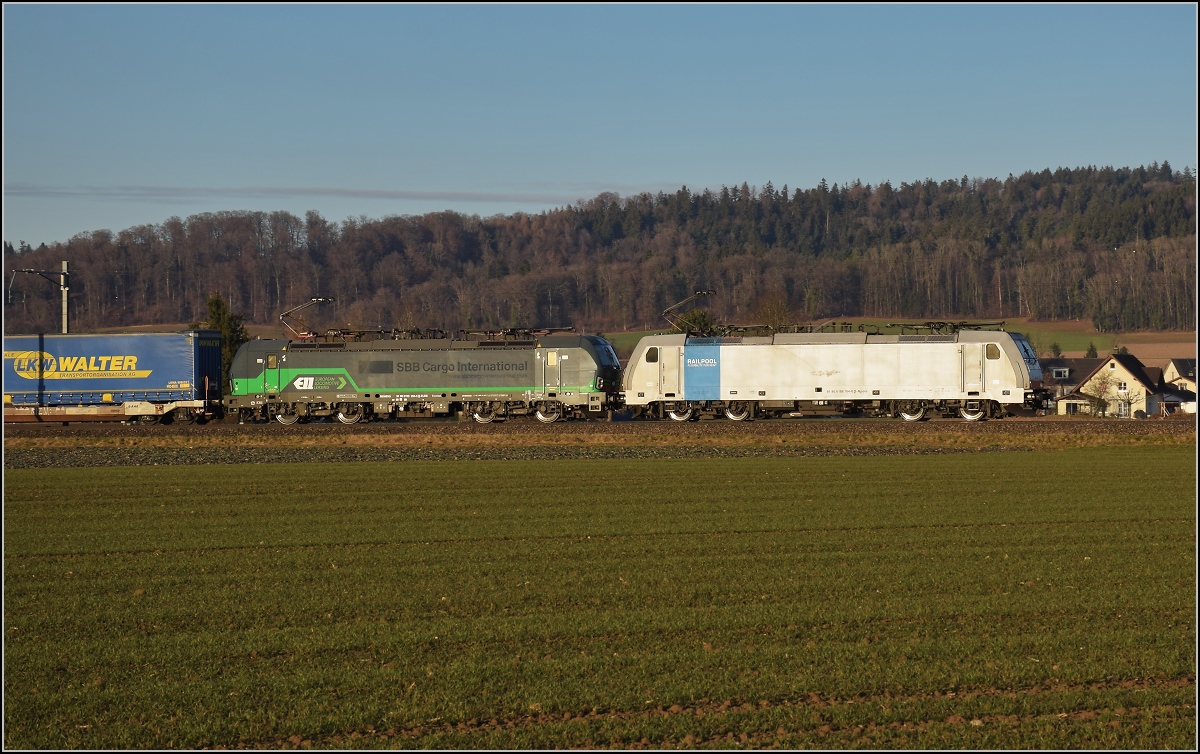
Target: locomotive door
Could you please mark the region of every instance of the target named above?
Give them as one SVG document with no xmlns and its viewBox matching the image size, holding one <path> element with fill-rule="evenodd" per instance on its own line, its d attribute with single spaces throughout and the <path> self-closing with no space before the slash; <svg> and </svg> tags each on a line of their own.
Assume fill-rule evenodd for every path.
<svg viewBox="0 0 1200 754">
<path fill-rule="evenodd" d="M 271 396 L 278 394 L 280 378 L 279 375 L 279 356 L 276 354 L 267 354 L 264 372 L 264 390 Z"/>
<path fill-rule="evenodd" d="M 676 347 L 660 347 L 660 394 L 668 398 L 674 398 L 679 391 L 680 359 L 680 349 Z"/>
<path fill-rule="evenodd" d="M 983 344 L 968 343 L 962 345 L 962 370 L 963 380 L 962 391 L 969 393 L 978 393 L 982 390 Z"/>
<path fill-rule="evenodd" d="M 558 390 L 560 379 L 560 371 L 559 354 L 557 350 L 547 350 L 545 353 L 545 360 L 544 379 L 545 389 L 550 393 Z"/>
</svg>

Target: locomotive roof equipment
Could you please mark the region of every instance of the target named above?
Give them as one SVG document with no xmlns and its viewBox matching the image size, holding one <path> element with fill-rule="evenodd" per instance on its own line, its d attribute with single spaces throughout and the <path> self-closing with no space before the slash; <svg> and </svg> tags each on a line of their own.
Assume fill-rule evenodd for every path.
<svg viewBox="0 0 1200 754">
<path fill-rule="evenodd" d="M 689 332 L 688 325 L 681 316 L 677 316 L 675 312 L 684 306 L 704 296 L 715 294 L 715 290 L 702 290 L 696 292 L 691 296 L 669 307 L 662 312 L 662 316 L 676 329 L 682 331 Z"/>
<path fill-rule="evenodd" d="M 279 318 L 286 328 L 292 332 L 295 337 L 303 339 L 314 338 L 315 334 L 309 331 L 303 319 L 294 314 L 300 310 L 307 308 L 317 303 L 330 302 L 337 300 L 330 297 L 314 297 L 309 301 L 292 308 L 280 314 Z M 299 331 L 290 324 L 287 317 L 294 319 L 301 329 Z"/>
</svg>

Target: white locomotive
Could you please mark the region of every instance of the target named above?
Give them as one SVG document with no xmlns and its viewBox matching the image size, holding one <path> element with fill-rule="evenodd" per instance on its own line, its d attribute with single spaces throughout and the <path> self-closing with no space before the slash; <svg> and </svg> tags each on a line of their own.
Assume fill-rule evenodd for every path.
<svg viewBox="0 0 1200 754">
<path fill-rule="evenodd" d="M 736 422 L 758 416 L 803 415 L 807 413 L 864 413 L 919 421 L 933 414 L 958 415 L 970 422 L 1015 413 L 1032 415 L 1041 405 L 1042 372 L 1034 351 L 1023 335 L 1003 331 L 959 329 L 949 334 L 774 333 L 764 337 L 694 337 L 682 334 L 646 336 L 634 349 L 623 376 L 624 403 L 637 414 L 684 421 L 700 416 L 723 414 Z"/>
</svg>

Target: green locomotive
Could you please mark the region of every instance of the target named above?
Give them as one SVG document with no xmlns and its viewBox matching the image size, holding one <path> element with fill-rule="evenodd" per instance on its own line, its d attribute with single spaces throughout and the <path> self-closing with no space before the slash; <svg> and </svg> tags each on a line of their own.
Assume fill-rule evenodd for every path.
<svg viewBox="0 0 1200 754">
<path fill-rule="evenodd" d="M 397 331 L 386 333 L 287 340 L 255 340 L 242 345 L 230 366 L 230 389 L 224 401 L 227 415 L 238 415 L 241 421 L 274 420 L 286 425 L 318 417 L 335 417 L 344 424 L 391 418 L 417 418 L 451 414 L 469 415 L 481 424 L 529 413 L 545 424 L 570 417 L 594 417 L 619 406 L 621 383 L 620 364 L 610 344 L 601 337 L 558 332 L 510 331 L 448 335 L 441 332 Z"/>
</svg>

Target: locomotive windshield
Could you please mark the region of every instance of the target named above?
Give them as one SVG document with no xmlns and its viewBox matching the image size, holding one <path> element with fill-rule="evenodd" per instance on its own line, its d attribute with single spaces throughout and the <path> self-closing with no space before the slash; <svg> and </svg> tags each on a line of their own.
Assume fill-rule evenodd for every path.
<svg viewBox="0 0 1200 754">
<path fill-rule="evenodd" d="M 601 347 L 597 347 L 597 351 L 602 365 L 619 367 L 619 361 L 611 345 L 606 344 Z"/>
<path fill-rule="evenodd" d="M 617 356 L 609 343 L 601 338 L 593 336 L 585 336 L 588 341 L 593 345 L 600 365 L 619 368 L 620 364 Z"/>
<path fill-rule="evenodd" d="M 1042 380 L 1042 370 L 1036 352 L 1026 338 L 1022 335 L 1015 333 L 1012 336 L 1015 343 L 1020 351 L 1030 375 L 1030 379 L 1037 381 Z"/>
<path fill-rule="evenodd" d="M 1025 360 L 1036 360 L 1037 356 L 1032 347 L 1024 337 L 1013 337 Z"/>
</svg>

